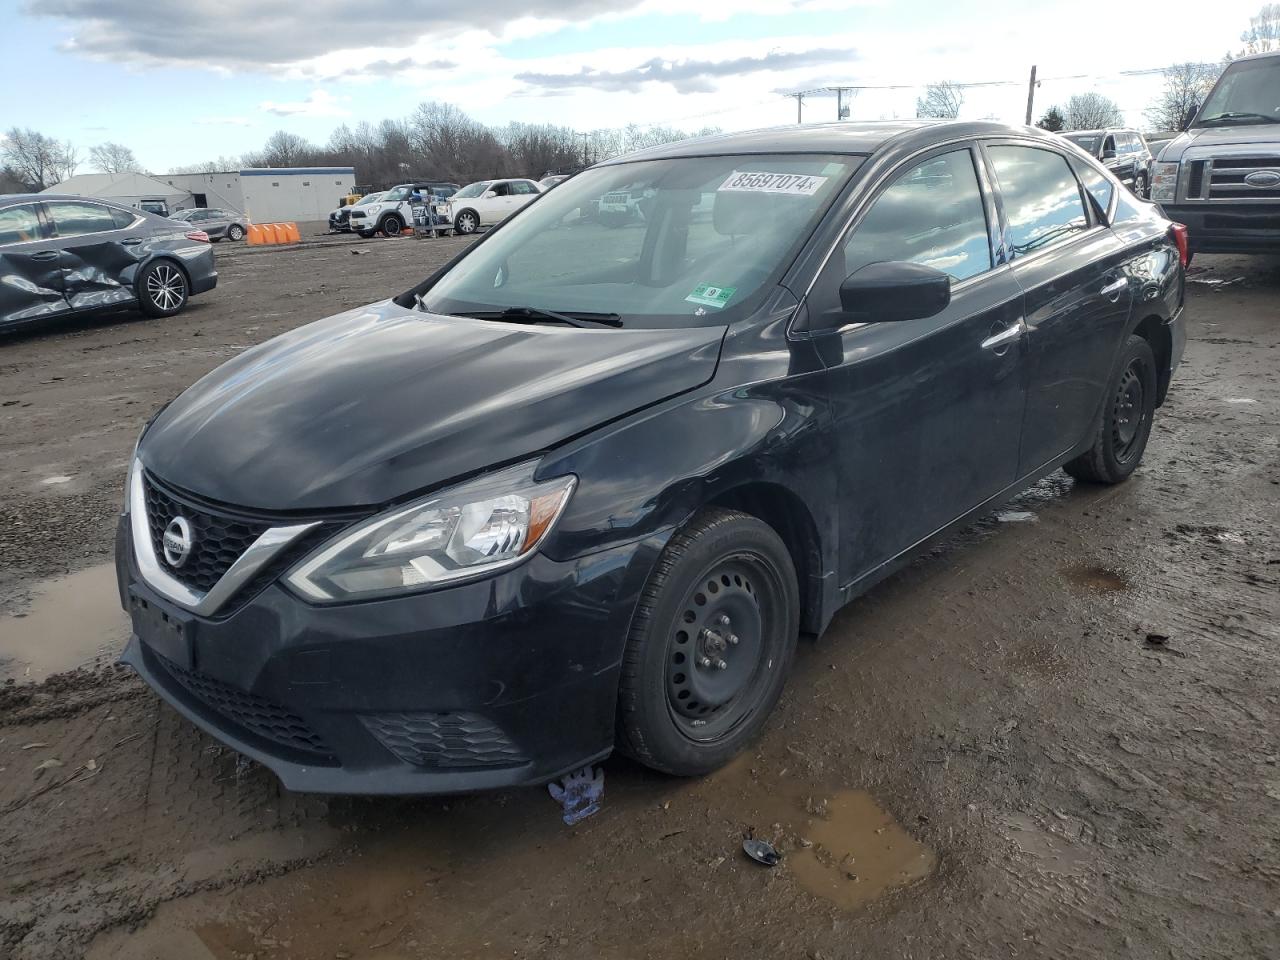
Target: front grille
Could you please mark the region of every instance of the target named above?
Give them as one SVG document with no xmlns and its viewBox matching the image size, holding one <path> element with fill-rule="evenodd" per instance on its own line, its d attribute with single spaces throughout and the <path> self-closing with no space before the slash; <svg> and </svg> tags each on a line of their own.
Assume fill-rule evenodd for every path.
<svg viewBox="0 0 1280 960">
<path fill-rule="evenodd" d="M 244 691 L 198 672 L 187 670 L 164 658 L 159 657 L 165 669 L 191 696 L 220 717 L 253 735 L 285 747 L 331 761 L 334 755 L 326 743 L 306 722 L 283 706 L 263 697 Z"/>
<path fill-rule="evenodd" d="M 158 560 L 171 575 L 189 587 L 205 593 L 212 588 L 257 538 L 271 526 L 268 522 L 258 522 L 211 511 L 164 487 L 148 475 L 143 478 L 148 522 L 153 550 Z M 163 533 L 176 516 L 185 517 L 191 526 L 193 547 L 190 554 L 180 566 L 174 567 L 164 558 Z"/>
<path fill-rule="evenodd" d="M 1203 195 L 1204 181 L 1204 173 L 1207 161 L 1199 160 L 1190 163 L 1187 193 L 1188 198 L 1199 198 Z"/>
<path fill-rule="evenodd" d="M 385 747 L 401 760 L 416 766 L 436 768 L 454 768 L 512 766 L 525 762 L 525 758 L 500 728 L 484 717 L 467 713 L 389 713 L 365 715 L 361 718 L 367 728 Z"/>
<path fill-rule="evenodd" d="M 1262 170 L 1280 172 L 1280 157 L 1230 157 L 1214 159 L 1209 175 L 1208 200 L 1254 201 L 1261 200 L 1280 200 L 1280 186 L 1256 187 L 1244 181 L 1249 174 Z M 1201 196 L 1188 186 L 1188 195 L 1192 197 Z"/>
<path fill-rule="evenodd" d="M 151 545 L 157 560 L 168 573 L 189 587 L 207 593 L 262 533 L 274 526 L 289 525 L 307 521 L 294 518 L 265 519 L 238 513 L 229 508 L 220 509 L 170 488 L 149 474 L 144 474 L 144 488 Z M 292 566 L 346 525 L 347 520 L 324 520 L 281 550 L 218 611 L 218 617 L 226 616 L 260 592 Z M 164 558 L 163 535 L 170 522 L 179 515 L 186 518 L 192 529 L 192 552 L 180 567 L 174 567 Z"/>
</svg>

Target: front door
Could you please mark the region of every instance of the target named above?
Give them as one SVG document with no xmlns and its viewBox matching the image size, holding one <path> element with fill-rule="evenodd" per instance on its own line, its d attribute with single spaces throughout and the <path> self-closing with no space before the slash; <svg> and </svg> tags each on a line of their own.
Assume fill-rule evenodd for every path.
<svg viewBox="0 0 1280 960">
<path fill-rule="evenodd" d="M 992 144 L 985 147 L 998 186 L 1005 223 L 1005 244 L 1014 274 L 1025 293 L 1029 374 L 1020 473 L 1029 474 L 1067 454 L 1085 438 L 1101 399 L 1121 331 L 1131 309 L 1131 286 L 1123 268 L 1123 245 L 1092 206 L 1066 157 L 1053 149 L 1012 144 Z"/>
<path fill-rule="evenodd" d="M 936 316 L 911 321 L 854 324 L 828 335 L 837 341 L 818 346 L 830 368 L 827 376 L 837 447 L 832 453 L 839 473 L 842 583 L 856 581 L 1008 487 L 1016 478 L 1024 396 L 1024 354 L 1021 291 L 1008 266 L 994 264 L 993 245 L 994 204 L 974 147 L 950 148 L 908 161 L 888 182 L 831 257 L 809 296 L 810 316 L 838 308 L 840 281 L 867 263 L 898 260 L 927 264 L 952 275 L 952 303 Z"/>
<path fill-rule="evenodd" d="M 8 205 L 0 209 L 0 328 L 67 312 L 71 309 L 64 295 L 58 243 L 49 238 L 45 225 L 40 221 L 36 203 Z"/>
<path fill-rule="evenodd" d="M 77 310 L 127 304 L 136 299 L 131 285 L 133 274 L 142 257 L 143 238 L 124 229 L 134 218 L 123 211 L 116 211 L 101 204 L 80 200 L 50 200 L 45 206 L 61 250 L 65 294 L 72 308 Z"/>
</svg>

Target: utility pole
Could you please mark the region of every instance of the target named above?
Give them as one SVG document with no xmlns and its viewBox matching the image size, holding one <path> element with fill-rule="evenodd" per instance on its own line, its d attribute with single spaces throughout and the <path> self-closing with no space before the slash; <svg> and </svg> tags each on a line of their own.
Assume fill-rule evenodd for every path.
<svg viewBox="0 0 1280 960">
<path fill-rule="evenodd" d="M 1037 66 L 1033 65 L 1030 71 L 1030 77 L 1028 91 L 1025 122 L 1028 126 L 1032 124 L 1036 82 Z"/>
<path fill-rule="evenodd" d="M 802 91 L 797 93 L 789 94 L 785 96 L 794 97 L 797 101 L 797 124 L 802 124 L 802 107 L 805 94 Z"/>
<path fill-rule="evenodd" d="M 580 132 L 578 135 L 583 139 L 583 164 L 584 168 L 590 165 L 588 154 L 588 146 L 590 135 L 588 132 Z"/>
<path fill-rule="evenodd" d="M 830 87 L 837 95 L 837 120 L 844 120 L 849 118 L 850 108 L 845 106 L 844 99 L 844 94 L 856 90 L 856 88 L 847 86 Z"/>
</svg>

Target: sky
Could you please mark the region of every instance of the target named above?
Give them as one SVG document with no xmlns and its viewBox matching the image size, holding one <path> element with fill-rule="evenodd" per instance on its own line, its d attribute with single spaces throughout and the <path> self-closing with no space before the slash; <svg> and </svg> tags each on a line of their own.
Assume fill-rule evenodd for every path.
<svg viewBox="0 0 1280 960">
<path fill-rule="evenodd" d="M 127 145 L 153 173 L 256 149 L 280 128 L 322 144 L 337 124 L 405 117 L 423 100 L 449 101 L 484 123 L 549 122 L 586 130 L 635 124 L 735 130 L 795 123 L 797 102 L 785 92 L 842 85 L 899 89 L 862 89 L 851 100 L 852 120 L 915 116 L 915 99 L 931 81 L 994 84 L 967 88 L 960 117 L 1023 121 L 1030 66 L 1038 66 L 1035 114 L 1075 93 L 1098 91 L 1118 101 L 1130 126 L 1144 126 L 1143 112 L 1160 89 L 1159 74 L 1125 75 L 1188 60 L 1213 61 L 1241 47 L 1239 37 L 1261 0 L 1214 0 L 1210 16 L 1203 1 L 1123 4 L 1110 0 L 1029 0 L 1024 4 L 923 0 L 589 0 L 179 0 L 0 0 L 6 42 L 5 79 L 0 86 L 0 130 L 25 126 L 74 143 L 86 157 L 91 146 L 109 140 Z M 803 103 L 804 122 L 835 120 L 835 97 L 817 93 Z"/>
</svg>

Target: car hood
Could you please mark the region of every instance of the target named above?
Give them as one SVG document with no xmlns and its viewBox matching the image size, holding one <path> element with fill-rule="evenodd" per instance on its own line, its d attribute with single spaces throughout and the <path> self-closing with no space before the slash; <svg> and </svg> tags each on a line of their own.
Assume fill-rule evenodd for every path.
<svg viewBox="0 0 1280 960">
<path fill-rule="evenodd" d="M 144 435 L 138 453 L 146 468 L 171 484 L 216 501 L 270 511 L 308 510 L 383 504 L 479 470 L 532 455 L 601 424 L 707 382 L 715 372 L 724 326 L 683 329 L 588 329 L 511 323 L 424 314 L 384 301 L 305 326 L 249 350 L 204 377 L 162 410 Z"/>
<path fill-rule="evenodd" d="M 1203 152 L 1201 148 L 1210 148 L 1235 145 L 1272 144 L 1280 150 L 1280 124 L 1263 123 L 1247 125 L 1228 125 L 1188 130 L 1163 146 L 1157 160 L 1171 162 L 1182 159 L 1191 147 L 1197 148 L 1194 152 L 1198 154 Z"/>
</svg>

